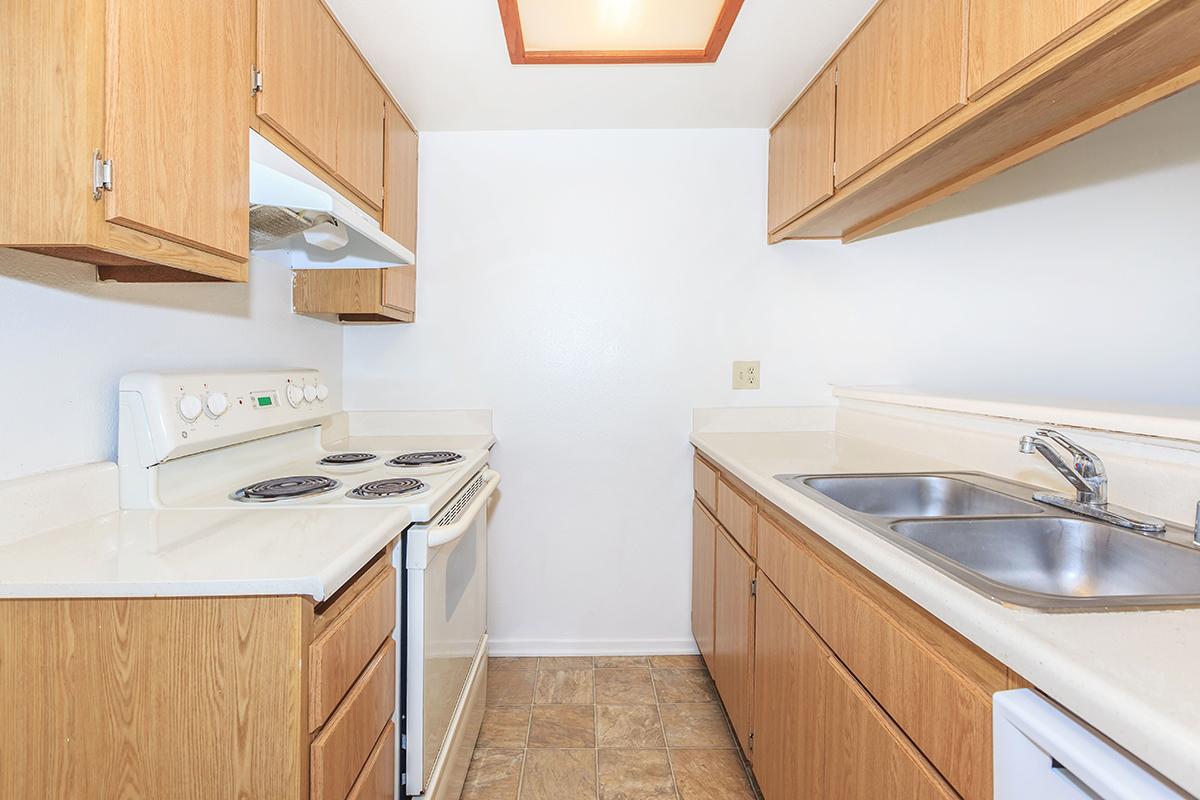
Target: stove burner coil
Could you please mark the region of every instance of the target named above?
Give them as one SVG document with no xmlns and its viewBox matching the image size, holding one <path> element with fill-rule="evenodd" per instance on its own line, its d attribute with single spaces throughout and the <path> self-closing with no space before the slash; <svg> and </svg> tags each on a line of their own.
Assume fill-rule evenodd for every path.
<svg viewBox="0 0 1200 800">
<path fill-rule="evenodd" d="M 347 497 L 355 499 L 368 500 L 393 498 L 420 492 L 427 488 L 423 482 L 413 478 L 389 478 L 365 483 L 348 492 Z"/>
<path fill-rule="evenodd" d="M 232 494 L 231 498 L 241 502 L 264 503 L 303 498 L 325 494 L 341 487 L 341 481 L 323 476 L 289 476 L 262 481 L 239 489 Z"/>
<path fill-rule="evenodd" d="M 396 467 L 410 467 L 433 466 L 455 463 L 463 459 L 462 454 L 446 451 L 429 451 L 402 454 L 388 461 L 386 465 Z"/>
<path fill-rule="evenodd" d="M 324 465 L 337 466 L 341 466 L 361 464 L 376 460 L 379 457 L 371 453 L 349 452 L 342 452 L 329 455 L 321 459 L 318 463 Z"/>
</svg>

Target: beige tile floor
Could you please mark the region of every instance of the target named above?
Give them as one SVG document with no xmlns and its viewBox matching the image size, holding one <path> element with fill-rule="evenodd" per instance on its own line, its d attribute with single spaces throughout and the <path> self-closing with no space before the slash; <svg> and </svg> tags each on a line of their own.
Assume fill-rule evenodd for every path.
<svg viewBox="0 0 1200 800">
<path fill-rule="evenodd" d="M 651 656 L 647 657 L 582 657 L 490 658 L 489 663 L 487 709 L 461 800 L 756 800 L 748 772 L 710 678 L 699 656 Z"/>
</svg>

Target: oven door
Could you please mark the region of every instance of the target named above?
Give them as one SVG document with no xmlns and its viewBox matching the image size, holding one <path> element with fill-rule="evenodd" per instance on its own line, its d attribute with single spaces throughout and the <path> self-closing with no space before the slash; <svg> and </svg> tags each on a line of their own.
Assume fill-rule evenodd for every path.
<svg viewBox="0 0 1200 800">
<path fill-rule="evenodd" d="M 407 643 L 405 683 L 404 758 L 405 791 L 409 795 L 433 798 L 458 797 L 482 719 L 483 691 L 486 679 L 487 587 L 487 504 L 499 481 L 499 474 L 486 468 L 461 491 L 442 514 L 429 524 L 410 527 L 405 540 Z"/>
</svg>

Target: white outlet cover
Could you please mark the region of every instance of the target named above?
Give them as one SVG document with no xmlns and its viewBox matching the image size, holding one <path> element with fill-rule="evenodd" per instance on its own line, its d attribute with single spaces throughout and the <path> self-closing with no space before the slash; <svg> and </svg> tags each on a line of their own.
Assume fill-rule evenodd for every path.
<svg viewBox="0 0 1200 800">
<path fill-rule="evenodd" d="M 733 373 L 732 388 L 736 390 L 755 390 L 760 388 L 761 372 L 759 361 L 733 361 Z"/>
</svg>

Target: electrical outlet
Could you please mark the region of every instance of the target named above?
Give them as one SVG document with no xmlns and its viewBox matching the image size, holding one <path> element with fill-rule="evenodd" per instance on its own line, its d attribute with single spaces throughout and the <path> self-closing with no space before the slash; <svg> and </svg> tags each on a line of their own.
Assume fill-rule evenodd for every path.
<svg viewBox="0 0 1200 800">
<path fill-rule="evenodd" d="M 733 366 L 733 376 L 732 389 L 751 389 L 756 390 L 760 388 L 760 361 L 734 361 Z"/>
</svg>

